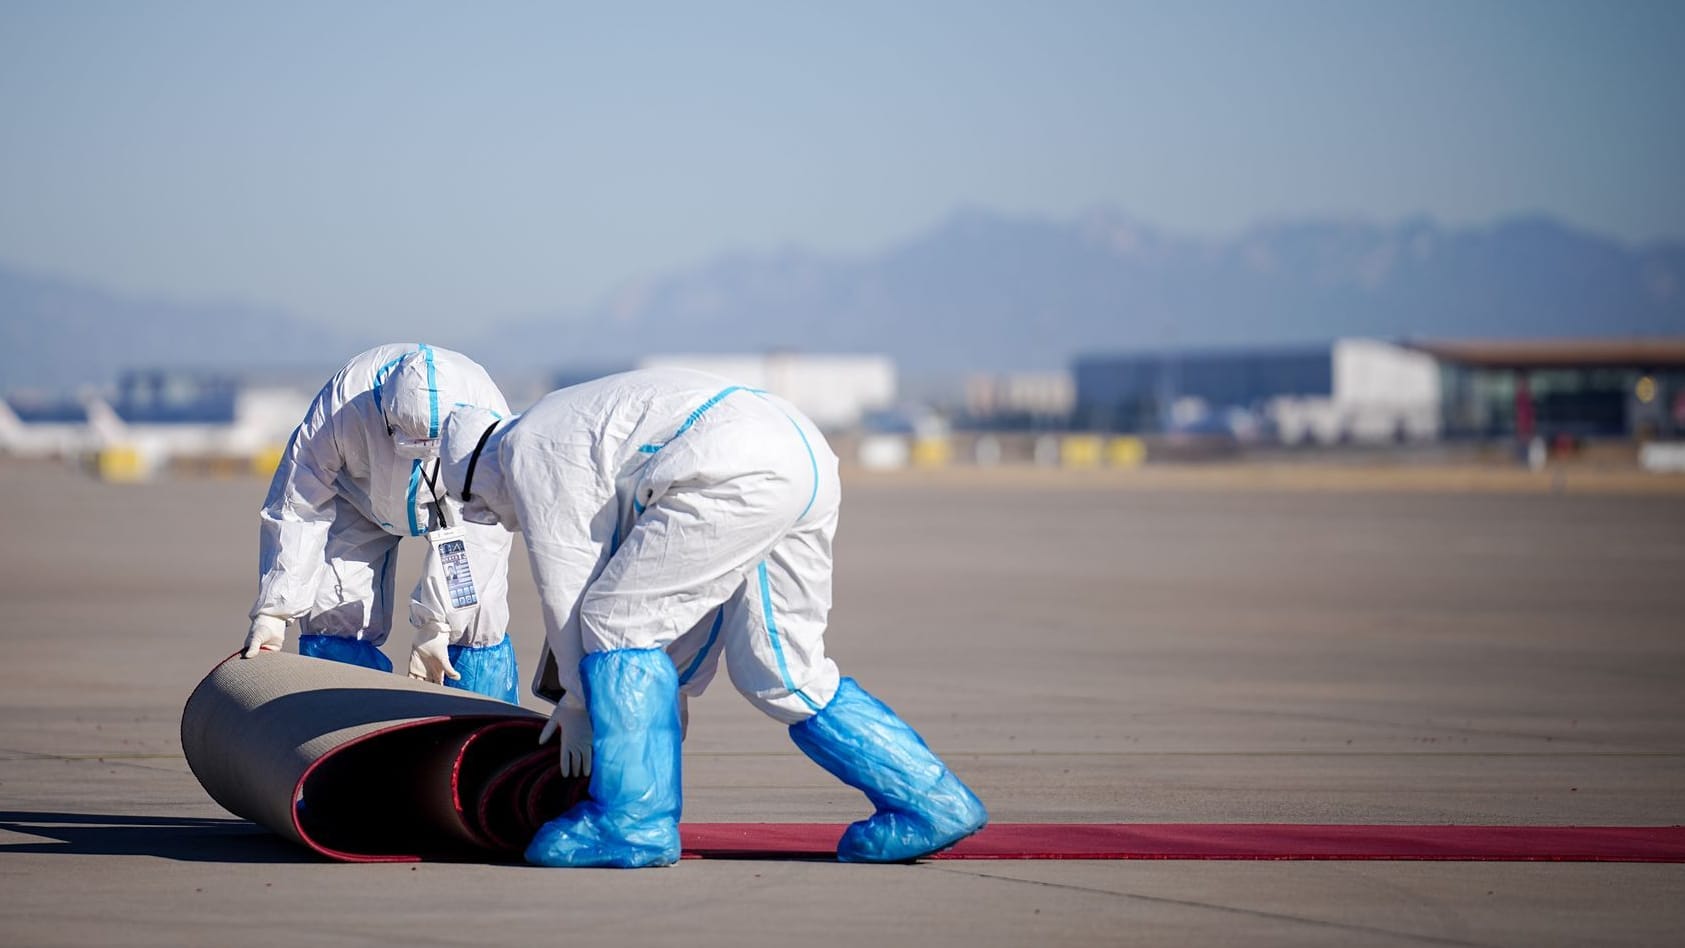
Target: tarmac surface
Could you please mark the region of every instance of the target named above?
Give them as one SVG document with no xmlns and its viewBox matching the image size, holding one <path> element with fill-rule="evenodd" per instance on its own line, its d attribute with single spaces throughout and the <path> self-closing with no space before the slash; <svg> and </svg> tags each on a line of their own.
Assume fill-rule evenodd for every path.
<svg viewBox="0 0 1685 948">
<path fill-rule="evenodd" d="M 907 717 L 1003 822 L 1207 822 L 1669 825 L 1685 823 L 1685 493 L 1467 489 L 1453 478 L 1428 489 L 1330 487 L 1158 475 L 1130 486 L 1104 478 L 1075 479 L 852 476 L 846 487 L 829 649 L 844 670 Z M 0 641 L 8 673 L 0 693 L 0 945 L 791 945 L 1505 945 L 1678 944 L 1685 925 L 1685 865 L 1563 863 L 1098 861 L 954 862 L 882 867 L 794 861 L 687 861 L 663 871 L 551 870 L 518 866 L 329 864 L 228 815 L 207 798 L 182 761 L 177 729 L 182 702 L 206 670 L 240 644 L 255 584 L 257 478 L 104 486 L 62 467 L 0 462 Z M 687 821 L 852 821 L 868 805 L 801 756 L 780 727 L 748 708 L 723 675 L 694 707 L 684 766 Z M 519 543 L 512 590 L 518 654 L 529 671 L 543 630 Z M 400 627 L 385 650 L 402 667 L 410 634 Z M 400 591 L 412 582 L 420 551 L 406 549 Z"/>
</svg>

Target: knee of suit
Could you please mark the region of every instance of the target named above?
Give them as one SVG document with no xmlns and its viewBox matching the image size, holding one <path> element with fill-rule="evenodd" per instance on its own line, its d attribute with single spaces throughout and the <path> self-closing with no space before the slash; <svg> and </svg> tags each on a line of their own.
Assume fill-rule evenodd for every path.
<svg viewBox="0 0 1685 948">
<path fill-rule="evenodd" d="M 629 622 L 604 620 L 604 616 L 620 606 L 604 608 L 594 598 L 591 593 L 587 593 L 579 608 L 582 651 L 586 654 L 624 650 L 666 649 L 678 636 L 669 621 Z"/>
</svg>

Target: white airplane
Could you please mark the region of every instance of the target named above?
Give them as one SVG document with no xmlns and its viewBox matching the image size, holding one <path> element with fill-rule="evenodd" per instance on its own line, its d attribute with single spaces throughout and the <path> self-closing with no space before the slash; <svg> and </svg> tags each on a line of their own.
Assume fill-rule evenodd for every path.
<svg viewBox="0 0 1685 948">
<path fill-rule="evenodd" d="M 223 463 L 249 463 L 278 451 L 305 412 L 313 393 L 293 387 L 240 385 L 231 380 L 184 373 L 152 372 L 127 374 L 119 383 L 117 398 L 109 400 L 93 392 L 82 392 L 76 403 L 83 417 L 61 410 L 41 420 L 23 420 L 8 402 L 0 398 L 0 454 L 25 458 L 92 459 L 100 476 L 120 481 L 147 478 L 177 460 Z"/>
<path fill-rule="evenodd" d="M 0 455 L 28 459 L 72 459 L 95 454 L 119 437 L 123 429 L 121 422 L 104 399 L 91 392 L 85 392 L 76 402 L 59 405 L 44 418 L 25 421 L 18 415 L 10 401 L 0 398 Z"/>
</svg>

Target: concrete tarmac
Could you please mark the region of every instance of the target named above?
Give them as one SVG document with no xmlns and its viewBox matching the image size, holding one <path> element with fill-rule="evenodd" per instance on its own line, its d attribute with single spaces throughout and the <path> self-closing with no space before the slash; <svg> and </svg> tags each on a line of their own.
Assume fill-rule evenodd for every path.
<svg viewBox="0 0 1685 948">
<path fill-rule="evenodd" d="M 1127 490 L 1101 479 L 1062 485 L 956 477 L 852 477 L 846 487 L 829 649 L 845 671 L 899 710 L 983 797 L 997 821 L 1673 824 L 1685 823 L 1685 496 L 1476 490 L 1283 490 L 1272 484 L 1182 489 L 1173 476 Z M 884 867 L 805 862 L 693 862 L 641 872 L 464 865 L 342 865 L 323 862 L 220 810 L 189 774 L 176 736 L 182 702 L 206 670 L 240 644 L 255 583 L 257 478 L 105 486 L 58 466 L 0 462 L 0 643 L 7 673 L 0 695 L 0 945 L 870 945 L 1677 945 L 1685 928 L 1685 866 L 1630 864 L 1150 861 L 946 862 Z M 684 778 L 689 821 L 850 821 L 866 814 L 866 802 L 799 755 L 782 728 L 748 708 L 722 675 L 693 711 Z M 511 576 L 518 654 L 529 671 L 543 630 L 520 544 Z M 385 650 L 402 667 L 410 634 L 402 627 Z M 407 590 L 421 556 L 406 547 L 399 590 Z"/>
</svg>

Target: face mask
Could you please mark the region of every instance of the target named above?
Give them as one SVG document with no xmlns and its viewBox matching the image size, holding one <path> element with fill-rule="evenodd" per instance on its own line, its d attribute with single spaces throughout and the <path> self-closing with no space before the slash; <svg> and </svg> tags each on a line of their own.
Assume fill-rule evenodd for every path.
<svg viewBox="0 0 1685 948">
<path fill-rule="evenodd" d="M 484 525 L 501 525 L 511 532 L 518 532 L 519 526 L 512 515 L 506 520 L 499 516 L 485 501 L 482 497 L 477 496 L 463 504 L 461 511 L 463 520 L 467 522 Z"/>
<path fill-rule="evenodd" d="M 398 433 L 393 438 L 395 452 L 400 459 L 407 460 L 431 460 L 438 458 L 440 439 L 413 439 Z"/>
</svg>

